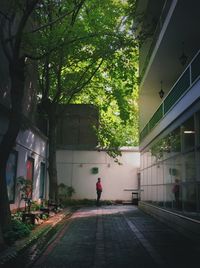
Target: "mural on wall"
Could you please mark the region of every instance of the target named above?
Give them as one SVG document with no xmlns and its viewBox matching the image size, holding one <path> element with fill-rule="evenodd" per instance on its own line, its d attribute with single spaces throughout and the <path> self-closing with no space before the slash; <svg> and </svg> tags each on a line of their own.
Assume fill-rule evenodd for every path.
<svg viewBox="0 0 200 268">
<path fill-rule="evenodd" d="M 10 203 L 14 203 L 15 195 L 15 187 L 16 179 L 17 161 L 17 153 L 18 152 L 14 151 L 12 153 L 11 151 L 9 158 L 7 162 L 6 171 L 6 180 L 7 184 L 8 198 L 10 202 Z"/>
</svg>

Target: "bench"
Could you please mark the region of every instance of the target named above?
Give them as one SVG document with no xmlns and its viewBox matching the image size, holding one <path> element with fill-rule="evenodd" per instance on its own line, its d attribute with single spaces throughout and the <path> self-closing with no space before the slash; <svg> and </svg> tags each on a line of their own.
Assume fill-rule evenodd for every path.
<svg viewBox="0 0 200 268">
<path fill-rule="evenodd" d="M 30 212 L 23 212 L 22 217 L 22 222 L 31 223 L 29 224 L 35 225 L 35 221 L 41 219 L 43 218 L 41 217 L 45 214 L 41 211 L 32 211 Z"/>
<path fill-rule="evenodd" d="M 128 188 L 130 189 L 124 189 L 124 191 L 130 191 L 131 193 L 131 201 L 129 201 L 130 203 L 134 205 L 138 205 L 138 203 L 140 196 L 140 192 L 144 190 L 140 189 L 134 189 Z"/>
</svg>

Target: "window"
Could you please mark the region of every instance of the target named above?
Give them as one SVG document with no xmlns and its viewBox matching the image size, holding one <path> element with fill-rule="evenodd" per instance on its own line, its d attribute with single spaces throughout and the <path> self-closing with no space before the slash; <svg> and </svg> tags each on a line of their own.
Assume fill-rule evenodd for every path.
<svg viewBox="0 0 200 268">
<path fill-rule="evenodd" d="M 8 198 L 10 203 L 14 203 L 15 195 L 15 186 L 16 180 L 17 162 L 17 153 L 18 152 L 15 151 L 11 152 L 9 158 L 7 162 L 6 171 L 6 180 L 7 184 Z"/>
<path fill-rule="evenodd" d="M 195 158 L 195 154 L 196 153 L 192 152 L 187 154 L 184 156 L 184 166 L 183 164 L 184 175 L 185 175 L 183 179 L 186 181 L 192 181 L 196 180 L 196 169 Z"/>
<path fill-rule="evenodd" d="M 197 202 L 196 198 L 197 200 L 196 191 L 196 185 L 191 183 L 189 184 L 184 184 L 183 187 L 183 200 L 184 210 L 187 211 L 196 211 L 197 209 Z"/>
</svg>

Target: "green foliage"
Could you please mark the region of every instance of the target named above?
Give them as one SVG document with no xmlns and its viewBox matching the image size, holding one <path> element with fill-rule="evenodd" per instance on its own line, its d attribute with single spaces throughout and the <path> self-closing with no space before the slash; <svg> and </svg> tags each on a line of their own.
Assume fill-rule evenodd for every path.
<svg viewBox="0 0 200 268">
<path fill-rule="evenodd" d="M 67 199 L 71 199 L 72 195 L 75 193 L 75 189 L 71 186 L 65 185 L 64 183 L 60 183 L 58 186 L 58 195 L 59 199 L 63 204 L 63 201 Z"/>
<path fill-rule="evenodd" d="M 156 157 L 156 160 L 161 160 L 164 154 L 164 153 L 168 153 L 168 154 L 172 152 L 180 152 L 181 148 L 180 133 L 178 132 L 174 132 L 172 133 L 171 133 L 165 137 L 161 139 L 151 146 L 151 151 L 152 155 Z"/>
<path fill-rule="evenodd" d="M 100 118 L 100 123 L 98 129 L 96 129 L 99 141 L 100 147 L 104 149 L 107 149 L 109 154 L 114 157 L 119 154 L 118 148 L 124 146 L 137 146 L 139 141 L 138 140 L 138 98 L 137 75 L 137 50 L 133 48 L 128 51 L 124 50 L 117 51 L 111 60 L 103 63 L 96 76 L 83 92 L 76 97 L 75 103 L 91 103 L 95 105 L 99 108 Z M 123 51 L 123 57 L 121 56 Z"/>
<path fill-rule="evenodd" d="M 32 190 L 32 181 L 24 178 L 25 177 L 21 176 L 17 178 L 17 185 L 19 188 L 19 190 L 21 194 L 22 199 L 28 199 L 26 198 L 30 197 Z"/>
<path fill-rule="evenodd" d="M 102 82 L 104 72 L 101 67 L 109 69 L 109 77 L 108 86 L 112 85 L 113 91 L 112 96 L 113 100 L 111 104 L 116 106 L 120 113 L 120 120 L 116 119 L 112 126 L 108 123 L 113 120 L 113 115 L 101 114 L 102 121 L 98 130 L 99 141 L 102 147 L 106 147 L 110 153 L 115 155 L 113 148 L 117 151 L 117 147 L 125 143 L 125 137 L 127 133 L 131 133 L 132 129 L 128 127 L 128 121 L 132 112 L 129 105 L 131 101 L 130 97 L 133 87 L 134 73 L 127 79 L 127 70 L 135 72 L 136 68 L 131 63 L 132 57 L 128 59 L 130 54 L 134 55 L 137 45 L 137 43 L 131 30 L 133 21 L 128 14 L 129 7 L 127 1 L 115 0 L 100 0 L 58 1 L 50 0 L 48 1 L 43 1 L 36 11 L 34 16 L 40 25 L 49 25 L 46 27 L 39 27 L 29 39 L 27 35 L 27 44 L 29 44 L 29 50 L 34 57 L 39 59 L 39 86 L 38 99 L 40 103 L 40 116 L 44 116 L 48 118 L 49 122 L 53 122 L 52 118 L 60 117 L 57 111 L 57 105 L 76 102 L 75 97 L 79 94 L 84 91 L 88 94 L 86 88 L 92 81 L 95 97 L 100 93 L 96 92 L 95 88 L 101 81 L 101 90 L 105 89 Z M 110 105 L 109 98 L 100 109 L 102 111 Z M 51 185 L 53 172 L 49 172 L 50 185 Z M 85 103 L 84 99 L 79 97 L 79 103 Z M 49 154 L 53 153 L 57 150 L 53 148 Z M 49 132 L 53 128 L 49 124 Z M 126 124 L 126 132 L 122 131 Z M 133 142 L 129 140 L 129 146 Z M 44 54 L 44 58 L 39 56 Z M 124 122 L 123 127 L 120 122 Z M 122 127 L 117 128 L 117 124 Z M 113 134 L 118 132 L 118 136 Z M 54 124 L 53 129 L 57 128 Z M 53 166 L 54 165 L 50 165 L 50 170 Z M 51 148 L 54 146 L 50 143 Z M 101 72 L 97 71 L 101 68 Z M 54 122 L 58 122 L 55 118 Z"/>
<path fill-rule="evenodd" d="M 32 211 L 36 211 L 40 209 L 41 206 L 36 202 L 38 201 L 32 201 L 31 204 L 31 209 Z"/>
<path fill-rule="evenodd" d="M 7 243 L 8 244 L 12 244 L 17 240 L 27 236 L 30 234 L 32 227 L 33 229 L 32 225 L 23 223 L 23 222 L 18 219 L 15 218 L 15 216 L 12 220 L 11 225 L 11 229 L 5 231 L 4 234 L 4 238 Z"/>
<path fill-rule="evenodd" d="M 125 71 L 122 67 L 126 64 L 127 69 L 130 64 L 130 59 L 124 58 L 124 54 L 131 53 L 137 45 L 132 32 L 131 33 L 132 21 L 127 15 L 128 5 L 125 1 L 118 0 L 102 1 L 91 0 L 89 1 L 60 1 L 59 7 L 56 1 L 51 0 L 42 4 L 42 7 L 36 10 L 36 19 L 40 21 L 40 25 L 47 24 L 51 25 L 48 27 L 40 27 L 38 31 L 34 31 L 34 35 L 31 36 L 30 45 L 29 49 L 33 55 L 47 55 L 40 59 L 39 69 L 40 75 L 40 97 L 44 106 L 47 100 L 51 103 L 67 103 L 71 101 L 77 93 L 81 92 L 90 81 L 95 74 L 102 62 L 107 62 L 111 68 L 110 73 L 113 79 L 114 69 L 116 77 L 115 82 L 122 80 L 126 85 L 125 95 L 130 89 L 132 85 L 126 82 L 127 75 Z M 121 116 L 127 117 L 127 112 L 123 108 L 123 104 L 121 101 Z M 114 56 L 116 62 L 111 62 Z M 57 21 L 54 25 L 51 21 Z M 115 84 L 116 88 L 119 85 Z M 117 55 L 113 56 L 117 52 Z"/>
<path fill-rule="evenodd" d="M 133 10 L 129 10 L 127 2 L 115 1 L 120 7 L 117 12 L 112 5 L 113 1 L 108 4 L 113 11 L 115 10 L 115 16 L 121 23 L 114 27 L 113 33 L 107 40 L 107 36 L 104 32 L 104 48 L 106 43 L 108 47 L 112 47 L 112 49 L 106 49 L 107 53 L 102 64 L 89 84 L 86 85 L 83 91 L 79 92 L 73 100 L 74 103 L 87 103 L 96 105 L 99 109 L 100 117 L 100 123 L 98 129 L 96 129 L 100 147 L 107 150 L 108 154 L 114 157 L 120 154 L 118 148 L 124 146 L 137 146 L 139 142 L 138 136 L 138 45 L 136 40 L 132 31 L 133 16 L 131 15 Z M 104 21 L 108 19 L 106 25 L 109 25 L 109 20 L 113 14 L 110 17 L 104 16 Z M 134 5 L 134 1 L 131 1 L 132 8 Z M 101 12 L 106 12 L 105 9 Z"/>
<path fill-rule="evenodd" d="M 46 0 L 39 3 L 34 10 L 34 20 L 31 25 L 31 31 L 25 33 L 23 37 L 23 48 L 27 57 L 38 60 L 38 67 L 39 75 L 38 83 L 39 87 L 38 96 L 38 100 L 40 104 L 40 117 L 48 118 L 50 123 L 52 117 L 60 117 L 56 109 L 58 104 L 79 103 L 91 103 L 97 105 L 100 111 L 100 124 L 97 132 L 100 147 L 106 149 L 111 156 L 116 157 L 119 153 L 118 148 L 125 145 L 138 145 L 138 132 L 137 83 L 137 63 L 138 59 L 137 50 L 137 41 L 132 30 L 133 18 L 131 15 L 133 11 L 134 1 L 129 1 L 131 5 L 131 10 L 128 1 L 118 0 L 75 0 L 64 1 Z M 52 176 L 53 172 L 49 172 L 50 185 L 52 185 Z M 56 148 L 51 148 L 50 154 L 55 152 Z M 55 165 L 49 165 L 51 169 Z M 50 143 L 50 147 L 54 146 Z"/>
</svg>

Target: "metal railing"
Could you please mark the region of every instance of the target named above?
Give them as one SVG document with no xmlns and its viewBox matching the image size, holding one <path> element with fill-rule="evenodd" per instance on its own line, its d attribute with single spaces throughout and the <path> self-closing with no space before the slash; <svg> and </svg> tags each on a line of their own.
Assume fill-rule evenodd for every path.
<svg viewBox="0 0 200 268">
<path fill-rule="evenodd" d="M 149 121 L 143 129 L 140 134 L 140 141 L 142 141 L 150 132 L 160 121 L 165 115 L 165 114 L 171 110 L 173 106 L 177 103 L 186 92 L 186 91 L 190 89 L 192 85 L 193 84 L 199 79 L 200 73 L 200 49 L 187 68 L 181 75 L 172 88 L 164 100 L 160 105 Z"/>
</svg>

